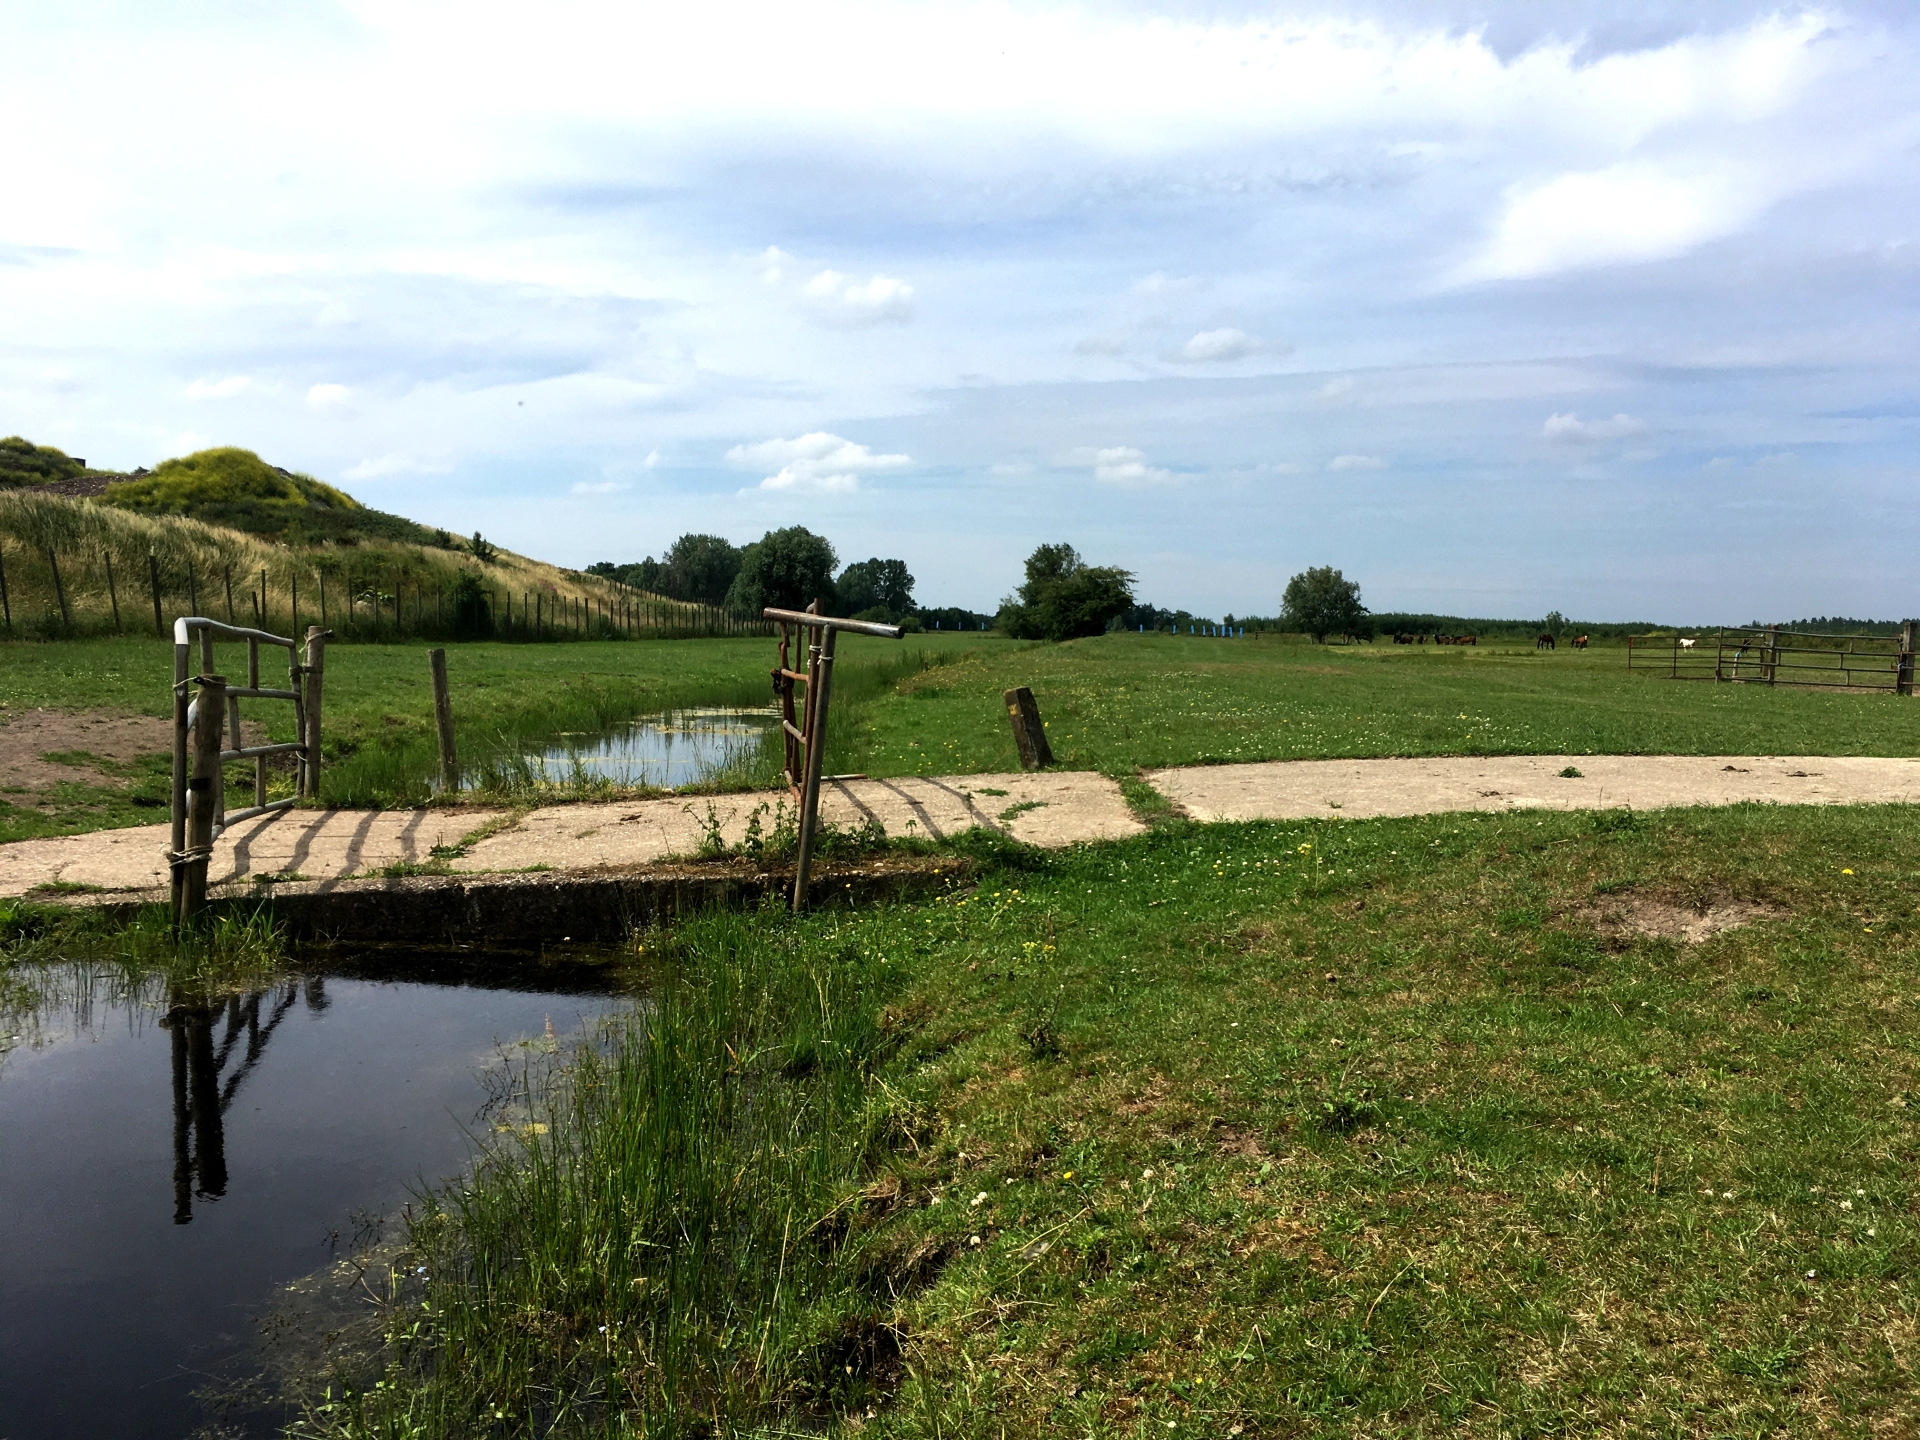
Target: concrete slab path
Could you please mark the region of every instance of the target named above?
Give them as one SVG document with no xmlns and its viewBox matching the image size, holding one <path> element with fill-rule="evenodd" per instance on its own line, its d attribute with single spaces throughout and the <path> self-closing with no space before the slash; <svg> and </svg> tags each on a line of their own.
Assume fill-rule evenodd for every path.
<svg viewBox="0 0 1920 1440">
<path fill-rule="evenodd" d="M 1794 804 L 1920 803 L 1920 759 L 1853 757 L 1560 756 L 1398 758 L 1254 763 L 1151 771 L 1144 778 L 1193 818 L 1208 821 L 1325 817 L 1372 818 L 1469 810 L 1655 808 L 1683 805 L 1725 805 L 1750 801 Z M 1569 767 L 1581 772 L 1577 778 L 1560 774 Z"/>
<path fill-rule="evenodd" d="M 523 813 L 465 807 L 403 811 L 287 811 L 241 823 L 220 837 L 210 864 L 209 889 L 228 893 L 255 884 L 255 877 L 296 875 L 324 885 L 406 864 L 442 864 L 455 873 L 511 872 L 531 869 L 582 870 L 640 865 L 695 853 L 711 827 L 730 845 L 740 844 L 757 813 L 764 834 L 780 825 L 783 806 L 791 824 L 791 800 L 780 792 L 549 806 Z M 919 835 L 939 839 L 974 826 L 987 825 L 1028 843 L 1051 846 L 1124 837 L 1142 830 L 1114 781 L 1091 772 L 1049 773 L 827 782 L 822 789 L 822 820 L 848 829 L 876 822 L 891 836 Z M 165 859 L 170 827 L 157 825 L 0 845 L 0 896 L 24 894 L 40 886 L 86 886 L 115 892 L 163 889 L 169 884 Z M 478 835 L 461 855 L 434 856 Z"/>
<path fill-rule="evenodd" d="M 1765 802 L 1792 804 L 1920 803 L 1920 759 L 1839 757 L 1517 756 L 1277 762 L 1158 770 L 1145 778 L 1192 817 L 1202 821 L 1403 816 L 1465 810 L 1632 808 Z M 250 887 L 257 877 L 298 875 L 324 886 L 403 864 L 440 864 L 457 874 L 631 867 L 696 853 L 710 828 L 737 846 L 757 814 L 764 834 L 776 829 L 789 798 L 779 793 L 679 797 L 601 804 L 555 805 L 520 814 L 499 810 L 289 811 L 237 825 L 216 844 L 209 886 L 228 893 Z M 822 790 L 822 819 L 845 828 L 876 822 L 890 835 L 941 838 L 973 826 L 990 826 L 1024 842 L 1047 846 L 1124 838 L 1142 830 L 1115 781 L 1089 771 L 828 782 Z M 0 897 L 64 884 L 120 892 L 164 889 L 168 827 L 159 825 L 0 845 Z"/>
</svg>

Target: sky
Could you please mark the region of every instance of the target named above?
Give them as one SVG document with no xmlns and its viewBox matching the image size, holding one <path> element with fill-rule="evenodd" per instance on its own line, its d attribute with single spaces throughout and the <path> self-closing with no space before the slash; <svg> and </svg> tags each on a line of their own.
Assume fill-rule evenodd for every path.
<svg viewBox="0 0 1920 1440">
<path fill-rule="evenodd" d="M 922 603 L 989 609 L 1016 586 L 1033 545 L 1059 541 L 1135 574 L 1140 599 L 1209 614 L 1276 614 L 1287 577 L 1311 564 L 1340 567 L 1373 610 L 1688 623 L 1920 614 L 1920 11 L 1900 5 L 1773 9 L 1737 3 L 1040 4 L 246 3 L 0 6 L 0 427 L 118 469 L 226 443 L 340 485 L 370 504 L 571 566 L 655 555 L 689 529 L 743 541 L 797 523 L 829 536 L 843 559 L 904 558 Z"/>
</svg>

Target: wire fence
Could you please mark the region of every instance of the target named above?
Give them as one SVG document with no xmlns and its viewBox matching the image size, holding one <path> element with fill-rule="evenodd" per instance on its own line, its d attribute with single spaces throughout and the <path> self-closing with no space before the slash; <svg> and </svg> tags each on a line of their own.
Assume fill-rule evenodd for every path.
<svg viewBox="0 0 1920 1440">
<path fill-rule="evenodd" d="M 1673 679 L 1877 691 L 1913 695 L 1916 621 L 1907 621 L 1899 636 L 1839 635 L 1766 628 L 1725 629 L 1694 635 L 1643 635 L 1628 637 L 1629 671 Z"/>
<path fill-rule="evenodd" d="M 667 599 L 602 579 L 588 580 L 570 595 L 551 585 L 514 584 L 526 577 L 443 561 L 432 554 L 386 566 L 365 557 L 285 553 L 264 559 L 203 528 L 161 527 L 141 517 L 113 517 L 112 523 L 69 535 L 48 526 L 0 525 L 0 638 L 64 639 L 113 634 L 166 634 L 165 617 L 183 612 L 249 628 L 297 633 L 309 622 L 331 629 L 341 641 L 390 641 L 403 638 L 480 639 L 545 642 L 591 639 L 671 639 L 722 636 L 771 637 L 775 627 L 759 617 L 743 618 L 716 606 Z M 51 519 L 68 518 L 49 508 Z"/>
</svg>

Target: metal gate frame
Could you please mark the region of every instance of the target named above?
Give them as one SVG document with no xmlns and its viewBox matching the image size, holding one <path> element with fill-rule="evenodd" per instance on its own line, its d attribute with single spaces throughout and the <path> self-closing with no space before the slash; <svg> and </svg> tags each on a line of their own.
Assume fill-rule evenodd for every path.
<svg viewBox="0 0 1920 1440">
<path fill-rule="evenodd" d="M 174 723 L 170 865 L 175 922 L 187 921 L 204 905 L 207 868 L 214 840 L 231 824 L 294 806 L 301 798 L 318 798 L 320 770 L 320 714 L 325 640 L 332 633 L 318 626 L 307 629 L 303 664 L 299 641 L 261 630 L 227 624 L 203 617 L 178 617 L 174 624 Z M 285 700 L 294 704 L 297 741 L 254 746 L 242 743 L 240 703 L 243 699 Z M 224 770 L 227 762 L 254 759 L 254 805 L 230 813 L 226 811 Z M 215 638 L 247 643 L 247 685 L 231 686 L 212 669 Z M 280 753 L 298 756 L 296 795 L 270 802 L 266 799 L 267 759 Z M 288 650 L 288 689 L 265 688 L 260 684 L 260 648 L 263 643 Z M 211 734 L 201 730 L 206 703 L 218 707 Z M 198 676 L 190 676 L 194 637 L 198 637 L 200 666 Z M 189 698 L 189 686 L 198 685 L 198 694 Z M 231 744 L 219 743 L 223 731 Z"/>
<path fill-rule="evenodd" d="M 823 616 L 817 600 L 804 612 L 768 607 L 762 617 L 779 623 L 779 662 L 772 673 L 773 687 L 780 701 L 784 746 L 783 774 L 800 810 L 798 848 L 791 906 L 796 913 L 804 908 L 818 814 L 818 801 L 824 757 L 827 717 L 837 636 L 842 631 L 898 640 L 904 635 L 903 627 Z M 806 671 L 790 668 L 790 644 L 797 629 L 804 631 L 808 655 Z M 806 686 L 800 713 L 796 718 L 794 686 Z"/>
</svg>

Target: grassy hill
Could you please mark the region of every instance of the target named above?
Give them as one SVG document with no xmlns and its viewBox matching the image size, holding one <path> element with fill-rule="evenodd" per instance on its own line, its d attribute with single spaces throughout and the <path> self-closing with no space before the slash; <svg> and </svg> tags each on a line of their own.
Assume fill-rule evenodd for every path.
<svg viewBox="0 0 1920 1440">
<path fill-rule="evenodd" d="M 0 443 L 0 635 L 16 638 L 58 638 L 152 629 L 155 591 L 165 618 L 194 613 L 275 627 L 318 620 L 357 636 L 404 634 L 557 638 L 598 633 L 712 633 L 729 629 L 711 609 L 668 601 L 600 577 L 558 567 L 367 507 L 343 491 L 234 447 L 205 450 L 127 476 L 91 471 L 59 451 L 14 437 Z"/>
</svg>

